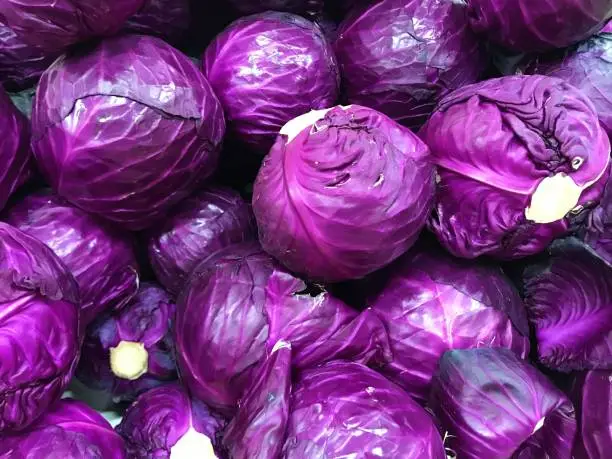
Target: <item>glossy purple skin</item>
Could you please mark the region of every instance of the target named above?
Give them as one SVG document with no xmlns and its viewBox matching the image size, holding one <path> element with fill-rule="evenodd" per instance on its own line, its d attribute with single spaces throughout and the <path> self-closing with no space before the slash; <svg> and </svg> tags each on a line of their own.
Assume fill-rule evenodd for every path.
<svg viewBox="0 0 612 459">
<path fill-rule="evenodd" d="M 83 324 L 88 324 L 103 312 L 124 307 L 137 293 L 139 280 L 139 270 L 130 235 L 116 230 L 105 223 L 70 204 L 49 190 L 41 190 L 27 196 L 9 209 L 3 216 L 3 220 L 46 244 L 68 267 L 78 283 L 81 296 L 81 316 Z"/>
<path fill-rule="evenodd" d="M 412 398 L 423 403 L 428 399 L 431 381 L 441 356 L 448 350 L 481 347 L 504 347 L 512 350 L 520 357 L 527 358 L 529 351 L 529 328 L 525 307 L 519 295 L 499 267 L 457 259 L 437 250 L 418 250 L 406 255 L 390 268 L 390 276 L 383 290 L 374 298 L 368 302 L 385 324 L 392 347 L 393 361 L 379 371 L 404 388 Z"/>
<path fill-rule="evenodd" d="M 420 127 L 430 115 L 439 99 L 449 92 L 462 86 L 477 82 L 486 65 L 486 56 L 480 48 L 477 37 L 468 26 L 466 4 L 443 0 L 384 0 L 376 2 L 349 15 L 340 26 L 339 35 L 334 44 L 334 49 L 340 65 L 344 87 L 349 102 L 376 109 L 402 124 L 413 129 Z"/>
<path fill-rule="evenodd" d="M 604 458 L 612 449 L 612 431 L 610 427 L 612 423 L 612 371 L 589 371 L 577 375 L 573 384 L 571 394 L 576 408 L 578 420 L 578 432 L 573 453 L 575 459 L 597 459 Z"/>
<path fill-rule="evenodd" d="M 248 14 L 259 13 L 267 11 L 283 11 L 302 14 L 306 13 L 312 15 L 322 10 L 323 6 L 324 0 L 229 0 L 229 2 L 236 11 L 243 15 Z"/>
<path fill-rule="evenodd" d="M 115 401 L 132 401 L 141 393 L 166 382 L 177 379 L 176 366 L 173 353 L 174 349 L 171 334 L 171 330 L 176 310 L 176 306 L 165 291 L 154 283 L 143 283 L 133 301 L 121 310 L 92 324 L 86 333 L 82 351 L 82 356 L 75 375 L 81 382 L 94 389 L 110 391 Z M 110 348 L 118 346 L 121 341 L 129 341 L 142 343 L 148 353 L 148 371 L 141 377 L 132 381 L 118 377 L 112 371 L 110 365 Z"/>
<path fill-rule="evenodd" d="M 283 450 L 283 459 L 312 459 L 324 457 L 361 457 L 367 451 L 369 457 L 383 457 L 393 459 L 446 459 L 441 438 L 430 415 L 407 395 L 403 390 L 373 370 L 357 363 L 336 361 L 303 373 L 293 388 L 291 398 L 291 410 L 287 435 Z"/>
<path fill-rule="evenodd" d="M 316 130 L 309 126 L 288 143 L 285 135 L 280 136 L 261 167 L 254 187 L 253 208 L 258 225 L 260 241 L 265 250 L 276 258 L 290 270 L 314 280 L 332 282 L 360 278 L 387 265 L 410 248 L 417 238 L 429 215 L 434 197 L 434 169 L 427 146 L 413 133 L 382 114 L 366 107 L 352 105 L 347 108 L 335 107 L 316 123 Z"/>
<path fill-rule="evenodd" d="M 7 224 L 0 222 L 0 437 L 9 431 L 22 430 L 31 424 L 59 399 L 74 373 L 82 340 L 82 326 L 79 320 L 79 294 L 76 282 L 68 270 L 49 248 L 39 241 Z"/>
<path fill-rule="evenodd" d="M 601 259 L 587 247 L 574 239 L 556 241 L 547 251 L 549 257 L 542 263 L 528 267 L 523 274 L 525 304 L 536 335 L 538 356 L 540 362 L 550 368 L 561 371 L 600 369 L 612 369 L 612 266 Z"/>
<path fill-rule="evenodd" d="M 189 0 L 144 0 L 144 5 L 135 15 L 131 16 L 125 24 L 124 30 L 131 33 L 137 33 L 158 36 L 171 43 L 178 42 L 183 36 L 189 28 L 191 18 L 191 14 Z"/>
<path fill-rule="evenodd" d="M 0 82 L 8 91 L 18 91 L 29 87 L 36 83 L 42 74 L 53 62 L 57 58 L 58 54 L 46 52 L 30 45 L 25 42 L 10 28 L 4 24 L 0 24 Z"/>
<path fill-rule="evenodd" d="M 144 229 L 163 217 L 175 205 L 197 188 L 215 170 L 225 127 L 222 109 L 208 82 L 190 59 L 158 38 L 138 35 L 127 35 L 110 38 L 94 46 L 88 53 L 67 55 L 57 60 L 42 76 L 37 93 L 32 116 L 33 135 L 32 144 L 39 167 L 57 193 L 82 209 L 133 230 Z"/>
<path fill-rule="evenodd" d="M 0 459 L 53 459 L 57 458 L 70 459 L 126 459 L 126 452 L 123 440 L 112 428 L 110 424 L 97 412 L 80 401 L 65 399 L 58 402 L 25 432 L 13 435 L 3 436 L 0 446 Z"/>
<path fill-rule="evenodd" d="M 443 99 L 421 132 L 438 167 L 438 192 L 429 226 L 444 247 L 457 257 L 472 258 L 487 254 L 500 259 L 519 258 L 542 251 L 553 239 L 567 232 L 569 224 L 569 216 L 551 223 L 539 224 L 526 219 L 525 210 L 531 204 L 531 196 L 544 178 L 557 173 L 565 173 L 579 186 L 585 186 L 603 175 L 609 164 L 610 143 L 606 134 L 599 124 L 592 103 L 575 88 L 559 79 L 536 75 L 502 77 L 463 87 Z M 603 190 L 601 183 L 583 191 L 578 204 L 587 207 L 598 201 Z M 571 164 L 576 157 L 584 161 L 575 171 Z"/>
<path fill-rule="evenodd" d="M 26 1 L 16 0 L 0 0 L 0 21 L 13 29 L 21 38 L 25 42 L 42 50 L 53 53 L 61 53 L 69 46 L 95 37 L 114 34 L 121 28 L 126 20 L 140 9 L 144 0 L 30 0 Z"/>
<path fill-rule="evenodd" d="M 589 215 L 585 225 L 580 231 L 582 239 L 605 261 L 612 266 L 612 181 L 608 180 L 600 202 Z"/>
<path fill-rule="evenodd" d="M 136 400 L 128 409 L 116 430 L 125 439 L 129 459 L 153 458 L 166 459 L 170 458 L 170 450 L 192 426 L 197 432 L 204 434 L 210 438 L 215 446 L 217 436 L 223 428 L 223 421 L 208 410 L 206 405 L 196 399 L 190 398 L 186 391 L 178 384 L 167 384 L 148 391 L 139 396 Z"/>
<path fill-rule="evenodd" d="M 268 12 L 238 19 L 225 29 L 207 48 L 203 57 L 203 70 L 220 100 L 227 118 L 229 132 L 239 141 L 261 155 L 267 154 L 282 126 L 292 119 L 311 110 L 327 108 L 335 104 L 338 97 L 339 71 L 333 51 L 319 27 L 302 17 L 287 13 Z"/>
<path fill-rule="evenodd" d="M 371 311 L 361 315 L 324 291 L 317 294 L 308 290 L 305 284 L 284 270 L 254 242 L 231 246 L 203 262 L 194 270 L 177 304 L 177 315 L 174 336 L 177 352 L 177 361 L 183 382 L 193 395 L 226 415 L 234 414 L 237 403 L 250 384 L 265 355 L 280 340 L 291 342 L 293 349 L 293 366 L 297 369 L 306 368 L 332 359 L 342 359 L 378 364 L 389 361 L 390 350 L 383 324 Z"/>
<path fill-rule="evenodd" d="M 4 90 L 0 87 L 0 130 L 3 134 L 0 140 L 0 163 L 2 167 L 0 171 L 0 210 L 4 207 L 10 196 L 23 184 L 29 179 L 32 173 L 32 155 L 30 147 L 30 127 L 27 119 L 13 104 L 11 100 Z"/>
<path fill-rule="evenodd" d="M 434 378 L 429 405 L 439 421 L 443 431 L 447 433 L 445 446 L 459 458 L 466 459 L 499 458 L 526 459 L 570 459 L 573 441 L 576 431 L 576 422 L 574 409 L 568 398 L 537 370 L 508 349 L 496 348 L 467 349 L 447 351 L 440 361 L 438 370 Z M 541 418 L 545 418 L 543 425 L 533 433 Z"/>
<path fill-rule="evenodd" d="M 612 15 L 612 0 L 558 0 L 554 2 L 542 2 L 534 3 L 528 0 L 467 0 L 470 11 L 470 25 L 477 33 L 481 33 L 485 38 L 515 51 L 528 52 L 540 52 L 558 48 L 563 48 L 587 38 L 596 33 Z"/>
<path fill-rule="evenodd" d="M 201 260 L 230 245 L 256 239 L 255 224 L 250 205 L 243 200 L 237 192 L 225 187 L 209 187 L 197 192 L 183 201 L 173 209 L 164 222 L 151 228 L 148 234 L 148 250 L 149 258 L 157 279 L 171 294 L 178 295 L 190 274 Z"/>
</svg>

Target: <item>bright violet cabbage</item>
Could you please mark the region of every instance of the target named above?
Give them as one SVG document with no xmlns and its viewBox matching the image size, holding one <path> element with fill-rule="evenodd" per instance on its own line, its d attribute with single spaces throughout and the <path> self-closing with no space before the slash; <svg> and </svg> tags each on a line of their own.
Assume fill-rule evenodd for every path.
<svg viewBox="0 0 612 459">
<path fill-rule="evenodd" d="M 253 209 L 258 223 L 260 240 L 264 248 L 291 270 L 313 279 L 331 282 L 360 278 L 388 264 L 409 249 L 417 238 L 431 210 L 434 194 L 434 170 L 427 147 L 416 135 L 384 115 L 369 108 L 353 105 L 308 113 L 293 120 L 284 126 L 276 143 L 264 161 L 254 186 Z"/>
<path fill-rule="evenodd" d="M 283 450 L 283 459 L 312 459 L 324 457 L 381 457 L 393 459 L 446 459 L 441 438 L 430 414 L 422 408 L 400 388 L 373 370 L 353 362 L 334 361 L 315 369 L 304 371 L 292 390 L 290 415 L 286 441 Z"/>
<path fill-rule="evenodd" d="M 82 322 L 87 325 L 102 312 L 123 307 L 137 294 L 139 280 L 139 270 L 130 235 L 118 231 L 65 201 L 49 190 L 41 190 L 27 196 L 9 209 L 4 216 L 5 221 L 41 241 L 51 248 L 70 270 L 78 283 L 81 297 Z"/>
<path fill-rule="evenodd" d="M 598 34 L 583 42 L 571 48 L 544 55 L 539 56 L 525 64 L 525 73 L 547 75 L 561 79 L 581 90 L 592 102 L 599 118 L 609 136 L 612 136 L 612 29 L 610 32 Z"/>
<path fill-rule="evenodd" d="M 324 0 L 229 0 L 229 2 L 235 10 L 242 14 L 249 14 L 265 12 L 269 10 L 276 11 L 284 11 L 302 14 L 308 14 L 312 15 L 322 10 L 323 6 Z"/>
<path fill-rule="evenodd" d="M 179 293 L 189 275 L 201 260 L 232 244 L 256 239 L 255 224 L 250 205 L 243 200 L 238 193 L 228 188 L 220 187 L 210 187 L 195 193 L 175 207 L 163 223 L 152 228 L 149 233 L 148 242 L 148 250 L 149 258 L 157 279 L 170 292 L 175 295 Z"/>
<path fill-rule="evenodd" d="M 576 431 L 576 422 L 574 409 L 568 398 L 537 370 L 508 349 L 496 348 L 475 349 L 447 351 L 441 358 L 431 391 L 430 404 L 445 433 L 445 446 L 454 456 L 463 459 L 503 458 L 522 459 L 570 459 L 573 441 Z"/>
<path fill-rule="evenodd" d="M 599 204 L 588 216 L 586 222 L 579 231 L 581 238 L 604 260 L 612 266 L 612 180 L 608 180 L 603 195 Z"/>
<path fill-rule="evenodd" d="M 612 15 L 612 0 L 557 0 L 553 2 L 540 2 L 535 4 L 528 0 L 467 0 L 470 11 L 470 24 L 475 31 L 484 35 L 488 39 L 513 50 L 525 52 L 539 52 L 557 48 L 563 48 L 587 38 L 596 33 Z"/>
<path fill-rule="evenodd" d="M 211 412 L 205 404 L 189 396 L 185 390 L 177 384 L 168 384 L 150 390 L 142 394 L 128 409 L 116 430 L 125 440 L 128 452 L 127 459 L 139 459 L 147 457 L 153 457 L 161 459 L 191 459 L 195 458 L 212 459 L 217 457 L 213 449 L 218 443 L 217 438 L 223 427 L 223 421 Z"/>
<path fill-rule="evenodd" d="M 32 174 L 32 156 L 30 146 L 30 130 L 28 120 L 13 104 L 11 100 L 4 90 L 0 87 L 0 131 L 2 135 L 0 142 L 0 162 L 2 166 L 0 170 L 0 210 L 4 207 L 7 201 L 17 188 L 26 182 Z"/>
<path fill-rule="evenodd" d="M 134 301 L 120 311 L 96 321 L 88 328 L 83 345 L 82 356 L 76 371 L 76 377 L 87 386 L 93 389 L 111 392 L 114 402 L 132 401 L 142 392 L 177 378 L 171 329 L 176 311 L 175 305 L 164 290 L 152 283 L 143 283 Z"/>
<path fill-rule="evenodd" d="M 572 388 L 572 398 L 576 406 L 579 429 L 573 453 L 575 459 L 597 459 L 604 458 L 612 449 L 612 371 L 590 371 L 579 374 L 575 379 Z"/>
<path fill-rule="evenodd" d="M 610 142 L 597 120 L 592 103 L 577 89 L 559 79 L 543 76 L 510 76 L 490 80 L 461 88 L 443 99 L 421 132 L 438 167 L 438 191 L 430 226 L 444 247 L 457 256 L 471 258 L 486 254 L 503 259 L 519 258 L 542 251 L 554 238 L 567 232 L 572 215 L 578 214 L 598 200 L 602 192 L 610 154 Z"/>
<path fill-rule="evenodd" d="M 4 223 L 0 224 L 0 434 L 3 438 L 7 431 L 24 429 L 33 422 L 58 400 L 71 379 L 78 360 L 82 327 L 79 321 L 79 294 L 76 282 L 68 270 L 48 247 L 36 239 Z"/>
<path fill-rule="evenodd" d="M 383 290 L 368 302 L 384 323 L 388 332 L 394 360 L 379 371 L 402 387 L 417 401 L 425 402 L 429 394 L 431 379 L 436 370 L 439 359 L 447 350 L 481 347 L 502 347 L 512 349 L 519 357 L 526 358 L 529 353 L 529 326 L 524 305 L 519 295 L 499 267 L 454 258 L 438 250 L 419 250 L 407 254 L 389 269 L 390 276 Z"/>
<path fill-rule="evenodd" d="M 400 123 L 411 128 L 418 128 L 424 123 L 441 97 L 459 87 L 476 82 L 486 66 L 486 58 L 473 31 L 468 26 L 466 5 L 460 2 L 437 0 L 385 0 L 376 2 L 350 16 L 340 25 L 339 36 L 333 46 L 339 62 L 348 101 L 378 110 Z"/>
<path fill-rule="evenodd" d="M 25 432 L 12 435 L 3 436 L 0 446 L 0 458 L 5 459 L 125 459 L 126 455 L 125 445 L 121 437 L 113 430 L 111 426 L 100 414 L 80 401 L 65 399 L 58 402 Z"/>
<path fill-rule="evenodd" d="M 571 239 L 555 241 L 547 251 L 548 256 L 543 262 L 528 266 L 523 273 L 525 304 L 536 335 L 538 356 L 540 362 L 550 368 L 561 371 L 599 369 L 612 369 L 612 266 L 578 241 Z"/>
<path fill-rule="evenodd" d="M 255 152 L 265 155 L 273 144 L 278 133 L 285 123 L 309 110 L 327 108 L 335 104 L 338 96 L 339 72 L 331 46 L 326 40 L 321 29 L 310 21 L 292 14 L 275 12 L 268 12 L 239 19 L 226 28 L 208 47 L 203 57 L 203 70 L 220 100 L 226 114 L 229 130 L 235 139 L 248 146 Z"/>
<path fill-rule="evenodd" d="M 237 403 L 251 382 L 267 351 L 270 352 L 278 341 L 283 340 L 292 344 L 292 366 L 297 369 L 307 368 L 334 359 L 346 359 L 364 363 L 381 364 L 390 360 L 389 344 L 383 324 L 370 309 L 360 314 L 326 292 L 307 285 L 284 270 L 255 243 L 245 243 L 232 246 L 201 262 L 191 275 L 177 304 L 177 315 L 174 336 L 180 373 L 183 382 L 193 395 L 224 414 L 234 414 Z"/>
<path fill-rule="evenodd" d="M 61 52 L 71 45 L 99 36 L 110 35 L 118 31 L 126 20 L 140 9 L 144 0 L 39 0 L 35 1 L 7 0 L 0 0 L 0 21 L 13 29 L 24 42 L 48 52 Z"/>
<path fill-rule="evenodd" d="M 221 107 L 209 84 L 191 60 L 158 38 L 145 36 L 127 35 L 108 39 L 87 50 L 76 51 L 57 60 L 43 75 L 38 88 L 32 117 L 33 133 L 32 145 L 41 171 L 58 194 L 89 213 L 95 214 L 134 230 L 143 229 L 164 216 L 166 212 L 198 187 L 215 169 L 225 126 Z"/>
<path fill-rule="evenodd" d="M 144 0 L 144 4 L 138 13 L 130 17 L 125 25 L 124 30 L 130 32 L 158 36 L 172 43 L 178 42 L 183 36 L 189 28 L 191 17 L 189 0 Z"/>
</svg>

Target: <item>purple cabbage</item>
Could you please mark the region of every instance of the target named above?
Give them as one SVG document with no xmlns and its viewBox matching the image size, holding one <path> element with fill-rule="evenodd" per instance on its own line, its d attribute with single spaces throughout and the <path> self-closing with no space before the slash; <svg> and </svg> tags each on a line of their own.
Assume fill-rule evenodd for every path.
<svg viewBox="0 0 612 459">
<path fill-rule="evenodd" d="M 191 14 L 189 0 L 144 0 L 144 5 L 137 13 L 129 18 L 125 25 L 124 30 L 128 32 L 159 36 L 172 43 L 178 42 L 189 29 Z"/>
<path fill-rule="evenodd" d="M 7 431 L 22 430 L 31 424 L 59 399 L 74 373 L 82 340 L 82 326 L 79 320 L 79 297 L 78 286 L 68 270 L 49 248 L 36 239 L 4 223 L 0 223 L 0 434 L 3 439 Z"/>
<path fill-rule="evenodd" d="M 349 102 L 366 106 L 378 110 L 401 124 L 416 129 L 426 121 L 439 99 L 449 92 L 462 86 L 477 82 L 486 65 L 486 58 L 475 35 L 468 26 L 466 5 L 460 2 L 433 0 L 384 0 L 371 3 L 369 7 L 360 9 L 347 17 L 340 27 L 334 47 L 342 72 L 344 86 Z"/>
<path fill-rule="evenodd" d="M 5 221 L 41 241 L 51 248 L 70 270 L 78 283 L 81 296 L 81 316 L 83 324 L 88 324 L 104 311 L 123 308 L 137 293 L 139 280 L 139 270 L 130 236 L 117 231 L 78 208 L 73 206 L 48 190 L 42 190 L 27 196 L 9 209 L 4 216 Z"/>
<path fill-rule="evenodd" d="M 524 459 L 570 459 L 576 428 L 574 408 L 566 396 L 541 373 L 507 349 L 497 348 L 481 348 L 477 349 L 447 351 L 440 360 L 439 367 L 434 379 L 429 403 L 444 430 L 447 450 L 455 457 L 463 459 L 501 458 Z"/>
<path fill-rule="evenodd" d="M 203 57 L 203 70 L 220 100 L 226 114 L 229 130 L 235 139 L 262 155 L 267 154 L 282 126 L 292 119 L 312 109 L 322 109 L 334 105 L 338 96 L 339 72 L 331 46 L 326 40 L 320 28 L 304 18 L 286 13 L 268 12 L 239 19 L 226 28 L 208 47 Z"/>
<path fill-rule="evenodd" d="M 312 279 L 330 282 L 360 278 L 388 264 L 408 250 L 416 240 L 429 215 L 434 196 L 434 170 L 427 147 L 418 137 L 386 116 L 369 108 L 353 105 L 308 113 L 293 120 L 285 126 L 261 168 L 254 186 L 253 207 L 259 228 L 260 241 L 265 249 L 291 270 Z"/>
<path fill-rule="evenodd" d="M 612 266 L 612 180 L 608 180 L 600 204 L 589 214 L 585 224 L 579 229 L 579 234 L 586 244 L 590 246 L 603 260 Z"/>
<path fill-rule="evenodd" d="M 43 75 L 38 88 L 32 117 L 33 133 L 32 145 L 39 166 L 54 190 L 61 196 L 89 213 L 95 214 L 134 230 L 146 228 L 164 216 L 171 208 L 197 188 L 215 169 L 225 125 L 221 107 L 209 84 L 191 60 L 158 38 L 145 36 L 129 35 L 110 38 L 85 50 L 75 51 L 57 60 Z"/>
</svg>

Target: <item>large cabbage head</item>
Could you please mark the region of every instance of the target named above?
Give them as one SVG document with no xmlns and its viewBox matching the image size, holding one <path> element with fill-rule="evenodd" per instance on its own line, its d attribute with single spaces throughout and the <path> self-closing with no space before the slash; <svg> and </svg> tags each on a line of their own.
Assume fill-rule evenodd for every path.
<svg viewBox="0 0 612 459">
<path fill-rule="evenodd" d="M 519 295 L 499 267 L 454 258 L 436 250 L 421 250 L 407 254 L 389 269 L 390 276 L 381 292 L 369 302 L 387 327 L 394 360 L 380 371 L 404 388 L 414 399 L 425 402 L 428 396 L 431 381 L 440 357 L 448 350 L 481 347 L 502 347 L 511 349 L 523 359 L 529 355 L 529 326 L 524 305 Z"/>
<path fill-rule="evenodd" d="M 126 35 L 108 39 L 85 49 L 74 51 L 57 60 L 43 75 L 38 88 L 32 118 L 33 132 L 32 145 L 41 170 L 57 193 L 84 210 L 120 224 L 130 229 L 143 229 L 164 216 L 167 211 L 184 198 L 214 171 L 225 126 L 222 110 L 207 81 L 191 60 L 158 38 L 134 35 Z"/>
<path fill-rule="evenodd" d="M 95 217 L 70 204 L 49 190 L 41 190 L 27 196 L 9 209 L 4 216 L 5 221 L 41 241 L 51 248 L 70 270 L 78 283 L 81 297 L 81 316 L 84 324 L 88 324 L 102 312 L 121 308 L 127 304 L 137 292 L 139 280 L 138 267 L 130 235 L 117 231 Z"/>
<path fill-rule="evenodd" d="M 342 72 L 344 88 L 349 102 L 366 106 L 378 110 L 404 125 L 415 129 L 424 123 L 433 110 L 438 100 L 447 93 L 464 85 L 476 82 L 484 69 L 486 61 L 475 35 L 467 24 L 467 7 L 461 2 L 433 0 L 381 0 L 352 14 L 341 24 L 334 47 Z"/>
<path fill-rule="evenodd" d="M 175 340 L 179 370 L 182 381 L 194 396 L 226 414 L 233 414 L 237 403 L 253 379 L 266 354 L 280 339 L 292 344 L 292 364 L 295 369 L 307 368 L 334 359 L 343 359 L 380 364 L 389 360 L 389 346 L 384 326 L 370 309 L 360 314 L 326 292 L 307 285 L 284 270 L 254 242 L 232 246 L 201 262 L 192 273 L 178 302 L 175 332 Z"/>
<path fill-rule="evenodd" d="M 10 27 L 26 42 L 48 52 L 61 52 L 71 45 L 99 36 L 110 35 L 118 31 L 129 17 L 138 11 L 143 4 L 143 0 L 42 0 L 32 1 L 10 0 L 0 0 L 0 21 Z"/>
<path fill-rule="evenodd" d="M 124 30 L 130 32 L 158 36 L 172 43 L 178 42 L 183 36 L 189 28 L 191 18 L 190 5 L 189 0 L 144 0 L 144 5 L 137 13 L 129 18 L 124 27 Z"/>
<path fill-rule="evenodd" d="M 78 358 L 82 338 L 81 334 L 82 326 L 79 321 L 79 303 L 78 286 L 69 271 L 54 253 L 40 241 L 4 223 L 0 223 L 0 436 L 11 430 L 21 430 L 33 422 L 58 400 L 72 377 Z"/>
<path fill-rule="evenodd" d="M 126 449 L 122 438 L 114 431 L 109 423 L 98 413 L 84 403 L 69 399 L 65 399 L 58 402 L 25 432 L 18 434 L 3 436 L 0 445 L 0 459 L 126 459 Z"/>
<path fill-rule="evenodd" d="M 217 445 L 217 438 L 223 427 L 223 421 L 212 413 L 205 404 L 189 396 L 179 384 L 168 384 L 151 390 L 141 394 L 128 409 L 116 430 L 125 440 L 129 459 L 139 459 L 147 457 L 163 459 L 216 459 L 215 451 L 213 447 Z"/>
<path fill-rule="evenodd" d="M 575 459 L 597 459 L 604 458 L 612 449 L 612 371 L 589 371 L 576 375 L 571 390 L 571 394 L 577 411 L 578 425 L 579 430 L 577 436 L 573 453 Z"/>
<path fill-rule="evenodd" d="M 576 428 L 574 408 L 568 398 L 536 369 L 507 349 L 480 348 L 476 349 L 446 351 L 441 359 L 433 383 L 430 399 L 430 405 L 438 419 L 445 434 L 445 444 L 454 457 L 465 459 L 501 458 L 524 459 L 570 459 Z"/>
<path fill-rule="evenodd" d="M 540 263 L 528 266 L 523 273 L 525 304 L 536 335 L 538 357 L 541 363 L 552 369 L 563 371 L 590 369 L 612 369 L 612 265 L 602 259 L 586 246 L 575 239 L 555 241 L 547 251 L 547 257 Z"/>
<path fill-rule="evenodd" d="M 85 336 L 81 357 L 76 373 L 77 379 L 92 389 L 108 391 L 116 402 L 132 401 L 141 393 L 164 382 L 176 379 L 177 375 L 171 331 L 175 316 L 176 308 L 165 291 L 155 284 L 144 282 L 133 301 L 123 309 L 106 317 L 102 317 L 89 327 Z"/>
<path fill-rule="evenodd" d="M 410 248 L 418 236 L 431 210 L 434 194 L 434 169 L 427 146 L 413 133 L 377 111 L 356 105 L 306 113 L 286 124 L 260 169 L 254 188 L 253 207 L 259 228 L 260 241 L 265 249 L 291 270 L 314 279 L 332 282 L 362 277 L 388 264 Z"/>
<path fill-rule="evenodd" d="M 308 14 L 312 15 L 320 12 L 323 8 L 324 0 L 229 0 L 229 2 L 235 10 L 241 14 L 249 14 L 265 12 L 269 10 L 276 11 L 283 11 L 301 14 Z"/>
<path fill-rule="evenodd" d="M 587 38 L 597 32 L 612 15 L 612 0 L 557 0 L 553 2 L 542 2 L 534 3 L 529 0 L 466 0 L 470 10 L 470 24 L 475 31 L 484 35 L 487 39 L 516 51 L 527 52 L 539 52 L 567 46 Z"/>
<path fill-rule="evenodd" d="M 421 132 L 438 167 L 438 191 L 430 226 L 442 244 L 454 255 L 471 258 L 486 254 L 505 259 L 517 258 L 542 251 L 552 240 L 568 230 L 570 218 L 598 200 L 602 192 L 610 155 L 610 143 L 596 116 L 592 103 L 577 89 L 559 79 L 543 76 L 510 76 L 490 80 L 461 88 L 443 99 Z"/>
<path fill-rule="evenodd" d="M 174 295 L 178 295 L 189 275 L 201 260 L 230 245 L 256 238 L 255 224 L 250 205 L 243 200 L 238 193 L 228 188 L 220 187 L 210 187 L 197 192 L 175 207 L 164 222 L 151 228 L 148 239 L 148 250 L 149 258 L 157 279 Z"/>
<path fill-rule="evenodd" d="M 230 131 L 235 139 L 263 155 L 267 154 L 282 126 L 292 119 L 310 110 L 327 108 L 335 104 L 338 96 L 339 72 L 331 46 L 326 40 L 321 29 L 313 23 L 301 17 L 289 13 L 268 12 L 239 19 L 226 28 L 208 47 L 203 57 L 203 69 L 224 109 Z"/>
</svg>

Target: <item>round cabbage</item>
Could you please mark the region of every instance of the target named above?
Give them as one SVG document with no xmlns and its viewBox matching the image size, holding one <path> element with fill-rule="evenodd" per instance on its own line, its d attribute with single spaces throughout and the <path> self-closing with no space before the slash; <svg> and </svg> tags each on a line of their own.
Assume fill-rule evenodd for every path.
<svg viewBox="0 0 612 459">
<path fill-rule="evenodd" d="M 307 113 L 287 123 L 260 169 L 254 188 L 253 207 L 259 228 L 260 241 L 265 249 L 291 270 L 312 279 L 332 282 L 362 277 L 388 264 L 410 248 L 424 225 L 431 210 L 434 194 L 434 170 L 427 147 L 418 137 L 386 116 L 369 108 L 354 105 Z"/>
<path fill-rule="evenodd" d="M 201 190 L 180 203 L 161 225 L 157 225 L 149 231 L 148 250 L 149 258 L 157 279 L 171 293 L 178 295 L 190 273 L 200 261 L 229 245 L 255 239 L 256 235 L 254 221 L 250 206 L 242 199 L 238 193 L 228 188 L 216 187 Z"/>
<path fill-rule="evenodd" d="M 272 145 L 281 127 L 293 118 L 313 109 L 323 109 L 335 104 L 338 96 L 339 76 L 337 65 L 332 49 L 319 27 L 304 18 L 286 13 L 269 12 L 237 20 L 222 32 L 208 47 L 203 57 L 203 69 L 224 108 L 230 132 L 239 141 L 264 156 Z"/>
<path fill-rule="evenodd" d="M 61 52 L 69 46 L 99 36 L 113 34 L 121 28 L 126 20 L 140 9 L 144 0 L 30 0 L 0 0 L 0 21 L 14 30 L 24 42 L 48 52 Z"/>
<path fill-rule="evenodd" d="M 78 208 L 73 206 L 48 190 L 41 190 L 27 196 L 9 209 L 4 216 L 5 221 L 41 241 L 51 248 L 70 270 L 79 285 L 81 300 L 81 317 L 83 323 L 88 324 L 102 312 L 123 307 L 137 294 L 139 280 L 139 270 L 130 235 L 119 232 Z"/>
<path fill-rule="evenodd" d="M 79 320 L 79 304 L 78 287 L 72 275 L 51 250 L 41 242 L 9 225 L 0 222 L 0 436 L 4 445 L 4 436 L 7 431 L 24 429 L 38 418 L 54 403 L 59 399 L 74 373 L 82 340 L 81 331 L 83 327 Z"/>
<path fill-rule="evenodd" d="M 530 0 L 466 0 L 470 10 L 470 24 L 475 31 L 483 34 L 490 40 L 513 50 L 525 52 L 536 52 L 565 47 L 595 34 L 612 15 L 612 0 L 557 0 L 553 2 L 542 2 L 534 3 Z"/>
<path fill-rule="evenodd" d="M 225 127 L 222 109 L 209 84 L 191 60 L 157 37 L 126 35 L 108 39 L 87 50 L 76 51 L 57 60 L 43 75 L 38 88 L 32 116 L 33 135 L 32 144 L 38 164 L 49 182 L 58 194 L 89 213 L 95 214 L 134 230 L 143 229 L 164 216 L 167 211 L 189 194 L 214 171 Z"/>
<path fill-rule="evenodd" d="M 610 141 L 598 122 L 592 103 L 577 89 L 559 79 L 539 75 L 502 77 L 467 86 L 455 91 L 443 99 L 421 132 L 438 167 L 438 190 L 430 227 L 444 247 L 457 256 L 471 258 L 486 254 L 505 259 L 521 257 L 541 251 L 556 237 L 567 232 L 571 220 L 596 202 L 601 196 L 609 164 Z"/>
<path fill-rule="evenodd" d="M 480 48 L 477 38 L 467 24 L 467 7 L 461 2 L 433 0 L 382 0 L 361 9 L 358 14 L 349 15 L 341 25 L 334 46 L 343 78 L 343 84 L 349 102 L 366 106 L 378 110 L 400 123 L 411 128 L 417 128 L 425 122 L 440 98 L 449 92 L 464 85 L 476 82 L 486 66 L 486 56 Z"/>
<path fill-rule="evenodd" d="M 158 36 L 172 43 L 178 42 L 183 36 L 189 28 L 191 17 L 189 0 L 145 0 L 144 5 L 138 13 L 130 17 L 125 25 L 124 30 L 130 32 Z"/>
<path fill-rule="evenodd" d="M 284 11 L 303 14 L 307 13 L 312 15 L 322 10 L 323 6 L 324 0 L 228 0 L 233 8 L 241 14 L 250 14 L 264 12 L 269 10 L 276 11 Z"/>
</svg>

